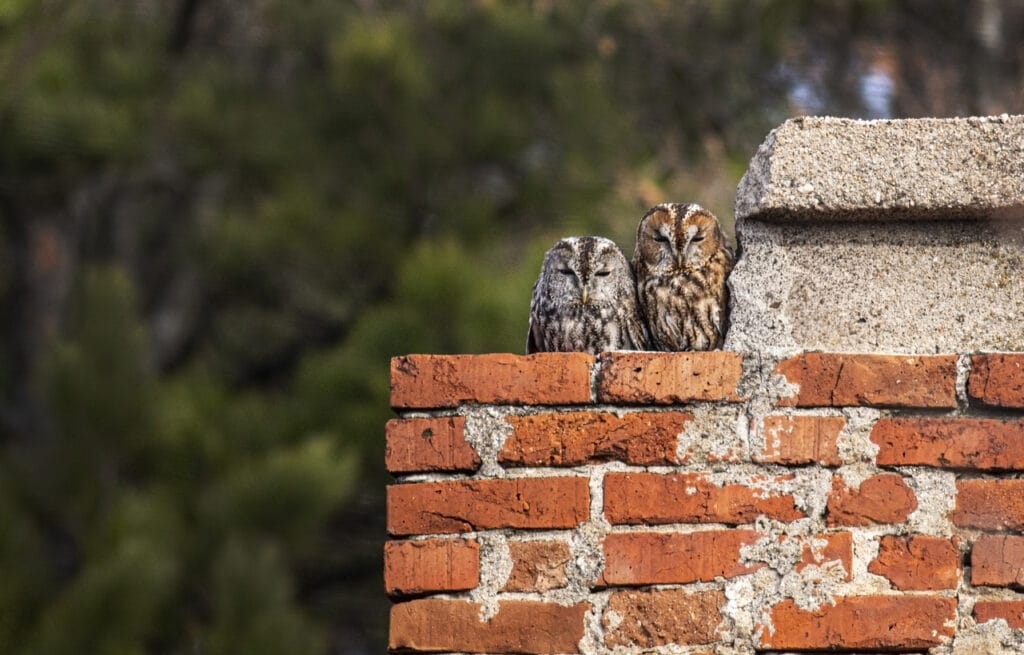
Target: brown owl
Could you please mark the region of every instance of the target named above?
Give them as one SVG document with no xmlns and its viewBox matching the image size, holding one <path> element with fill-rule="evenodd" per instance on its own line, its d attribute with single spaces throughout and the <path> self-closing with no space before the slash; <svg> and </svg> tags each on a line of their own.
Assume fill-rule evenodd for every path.
<svg viewBox="0 0 1024 655">
<path fill-rule="evenodd" d="M 606 238 L 585 236 L 565 238 L 559 241 L 546 253 L 540 274 L 533 288 L 526 351 L 530 353 L 552 351 L 580 351 L 594 354 L 610 350 L 634 350 L 647 348 L 646 331 L 637 306 L 635 283 L 629 263 L 616 244 Z"/>
<path fill-rule="evenodd" d="M 639 223 L 633 263 L 640 307 L 649 331 L 652 345 L 655 349 L 667 351 L 710 350 L 721 348 L 727 327 L 728 290 L 725 283 L 733 264 L 733 255 L 727 244 L 717 219 L 711 212 L 696 204 L 662 203 L 648 210 Z"/>
</svg>

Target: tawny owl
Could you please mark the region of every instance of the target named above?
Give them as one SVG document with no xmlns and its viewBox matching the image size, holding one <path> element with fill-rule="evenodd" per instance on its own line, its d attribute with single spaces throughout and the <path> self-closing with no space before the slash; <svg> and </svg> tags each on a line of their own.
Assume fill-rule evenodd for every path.
<svg viewBox="0 0 1024 655">
<path fill-rule="evenodd" d="M 526 353 L 553 351 L 580 351 L 594 354 L 610 350 L 634 350 L 647 348 L 647 335 L 637 307 L 635 283 L 629 262 L 615 243 L 602 237 L 585 236 L 565 238 L 559 241 L 546 253 L 540 274 L 533 288 Z"/>
<path fill-rule="evenodd" d="M 654 348 L 667 351 L 710 350 L 721 348 L 726 333 L 728 296 L 726 280 L 733 264 L 733 257 L 717 219 L 711 212 L 696 204 L 663 203 L 649 209 L 639 223 L 633 265 L 637 286 L 639 304 Z"/>
</svg>

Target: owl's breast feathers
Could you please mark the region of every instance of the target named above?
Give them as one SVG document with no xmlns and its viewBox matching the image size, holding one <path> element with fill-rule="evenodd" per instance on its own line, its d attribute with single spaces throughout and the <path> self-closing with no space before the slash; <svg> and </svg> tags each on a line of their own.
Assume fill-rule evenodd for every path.
<svg viewBox="0 0 1024 655">
<path fill-rule="evenodd" d="M 635 336 L 643 330 L 629 324 L 629 315 L 635 315 L 635 308 L 624 308 L 611 303 L 568 303 L 563 305 L 538 308 L 536 324 L 532 323 L 527 348 L 528 352 L 549 352 L 582 351 L 594 354 L 610 350 L 637 349 L 645 347 L 645 338 Z"/>
<path fill-rule="evenodd" d="M 680 274 L 641 276 L 642 282 L 638 284 L 638 297 L 646 317 L 651 340 L 655 348 L 668 351 L 705 350 L 719 348 L 724 340 L 727 293 L 725 282 L 729 269 L 728 253 L 722 253 L 718 265 L 689 269 Z"/>
</svg>

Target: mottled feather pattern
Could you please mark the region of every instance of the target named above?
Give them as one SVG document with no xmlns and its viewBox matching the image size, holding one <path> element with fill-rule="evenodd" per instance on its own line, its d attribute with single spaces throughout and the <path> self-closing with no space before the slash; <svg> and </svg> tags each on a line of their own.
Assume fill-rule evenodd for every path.
<svg viewBox="0 0 1024 655">
<path fill-rule="evenodd" d="M 722 347 L 727 329 L 728 290 L 726 281 L 734 259 L 715 216 L 698 204 L 664 203 L 651 208 L 642 218 L 638 227 L 633 263 L 640 309 L 650 333 L 651 344 L 655 349 L 670 351 L 718 349 Z"/>
<path fill-rule="evenodd" d="M 526 352 L 579 351 L 595 354 L 603 351 L 646 349 L 648 337 L 637 306 L 635 284 L 630 264 L 614 242 L 601 237 L 567 237 L 556 243 L 546 254 L 539 277 L 533 288 Z"/>
<path fill-rule="evenodd" d="M 596 353 L 609 350 L 641 350 L 650 348 L 665 351 L 710 350 L 722 348 L 728 326 L 728 278 L 734 259 L 716 217 L 698 204 L 664 203 L 651 208 L 640 220 L 632 266 L 612 241 L 599 237 L 570 237 L 559 241 L 548 251 L 533 290 L 526 352 L 577 351 Z"/>
</svg>

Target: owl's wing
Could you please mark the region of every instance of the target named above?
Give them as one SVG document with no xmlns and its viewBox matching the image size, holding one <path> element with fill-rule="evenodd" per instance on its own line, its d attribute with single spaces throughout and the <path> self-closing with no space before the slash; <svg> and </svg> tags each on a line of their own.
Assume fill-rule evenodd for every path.
<svg viewBox="0 0 1024 655">
<path fill-rule="evenodd" d="M 526 344 L 526 354 L 532 354 L 540 351 L 539 345 L 535 339 L 533 319 L 532 315 L 530 316 L 528 327 L 528 332 Z"/>
<path fill-rule="evenodd" d="M 535 336 L 534 314 L 537 303 L 537 283 L 535 283 L 531 295 L 530 314 L 528 324 L 528 331 L 526 343 L 526 354 L 532 354 L 541 351 L 539 344 Z"/>
<path fill-rule="evenodd" d="M 638 310 L 627 314 L 625 327 L 630 341 L 636 350 L 650 350 L 650 338 L 645 321 Z"/>
<path fill-rule="evenodd" d="M 721 295 L 718 302 L 712 306 L 710 319 L 714 325 L 715 337 L 712 344 L 711 349 L 718 349 L 722 348 L 729 325 L 728 305 L 729 299 L 728 291 L 726 288 Z"/>
</svg>

